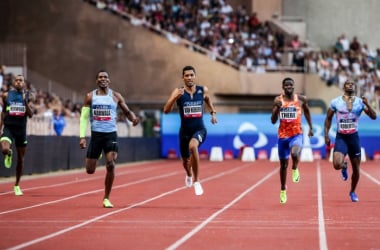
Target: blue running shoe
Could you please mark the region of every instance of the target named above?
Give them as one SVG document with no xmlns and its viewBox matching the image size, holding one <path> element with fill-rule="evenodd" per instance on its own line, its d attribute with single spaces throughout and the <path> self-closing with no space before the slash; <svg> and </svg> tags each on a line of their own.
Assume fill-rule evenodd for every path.
<svg viewBox="0 0 380 250">
<path fill-rule="evenodd" d="M 341 169 L 341 173 L 343 181 L 346 181 L 348 178 L 348 171 L 347 162 L 342 163 L 346 166 Z"/>
<path fill-rule="evenodd" d="M 358 202 L 359 200 L 355 192 L 350 192 L 350 197 L 353 203 L 354 202 Z"/>
</svg>

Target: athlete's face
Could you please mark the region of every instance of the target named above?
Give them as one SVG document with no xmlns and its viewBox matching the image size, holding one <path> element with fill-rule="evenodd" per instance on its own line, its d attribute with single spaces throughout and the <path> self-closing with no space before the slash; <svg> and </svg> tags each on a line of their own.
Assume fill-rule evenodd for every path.
<svg viewBox="0 0 380 250">
<path fill-rule="evenodd" d="M 290 95 L 293 94 L 294 90 L 294 82 L 290 80 L 284 82 L 282 87 L 284 91 L 284 92 L 286 95 Z"/>
<path fill-rule="evenodd" d="M 99 87 L 102 88 L 107 88 L 110 82 L 109 76 L 107 72 L 99 72 L 98 77 L 97 75 L 97 79 L 96 81 Z"/>
<path fill-rule="evenodd" d="M 355 83 L 351 80 L 347 80 L 345 83 L 343 88 L 346 93 L 350 93 L 351 94 L 355 92 L 355 87 L 356 87 Z"/>
<path fill-rule="evenodd" d="M 186 86 L 190 88 L 195 85 L 195 80 L 196 76 L 194 71 L 192 70 L 187 70 L 185 71 L 184 71 L 183 75 L 183 79 Z"/>
<path fill-rule="evenodd" d="M 24 87 L 25 84 L 24 77 L 20 75 L 16 76 L 16 77 L 14 81 L 14 86 L 16 90 L 21 91 Z"/>
</svg>

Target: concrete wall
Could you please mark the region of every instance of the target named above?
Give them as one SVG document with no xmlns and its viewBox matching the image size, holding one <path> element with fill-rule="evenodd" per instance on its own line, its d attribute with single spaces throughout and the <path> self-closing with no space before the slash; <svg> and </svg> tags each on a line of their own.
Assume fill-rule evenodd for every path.
<svg viewBox="0 0 380 250">
<path fill-rule="evenodd" d="M 353 36 L 357 36 L 361 42 L 365 42 L 373 49 L 380 48 L 380 34 L 378 31 L 378 17 L 380 9 L 380 1 L 376 0 L 325 0 L 282 0 L 282 15 L 287 16 L 298 16 L 303 17 L 306 23 L 307 35 L 307 39 L 314 42 L 324 48 L 328 48 L 334 45 L 337 37 L 342 33 L 346 33 L 347 37 L 351 40 Z"/>
</svg>

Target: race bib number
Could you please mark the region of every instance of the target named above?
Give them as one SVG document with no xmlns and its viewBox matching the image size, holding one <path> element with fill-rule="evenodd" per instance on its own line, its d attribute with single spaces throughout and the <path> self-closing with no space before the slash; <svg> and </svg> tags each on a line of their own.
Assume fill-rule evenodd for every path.
<svg viewBox="0 0 380 250">
<path fill-rule="evenodd" d="M 296 107 L 287 107 L 285 108 L 281 108 L 280 111 L 280 118 L 282 121 L 286 121 L 290 122 L 296 120 L 297 118 L 297 111 Z"/>
<path fill-rule="evenodd" d="M 201 117 L 202 115 L 202 106 L 198 105 L 196 106 L 185 106 L 183 109 L 184 113 L 184 117 L 186 118 L 190 118 Z"/>
<path fill-rule="evenodd" d="M 11 104 L 8 108 L 9 108 L 9 115 L 14 116 L 25 116 L 26 109 L 25 105 L 23 105 L 20 103 L 15 103 Z"/>
<path fill-rule="evenodd" d="M 111 106 L 109 105 L 94 105 L 92 111 L 93 119 L 97 121 L 107 121 L 111 120 Z"/>
<path fill-rule="evenodd" d="M 340 133 L 347 134 L 353 133 L 357 131 L 357 123 L 356 119 L 340 119 L 338 123 L 338 130 Z"/>
</svg>

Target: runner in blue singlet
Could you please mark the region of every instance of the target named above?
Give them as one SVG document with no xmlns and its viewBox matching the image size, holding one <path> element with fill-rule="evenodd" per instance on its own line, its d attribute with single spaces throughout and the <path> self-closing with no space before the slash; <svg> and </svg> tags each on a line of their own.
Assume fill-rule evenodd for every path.
<svg viewBox="0 0 380 250">
<path fill-rule="evenodd" d="M 370 106 L 366 97 L 359 98 L 355 96 L 356 86 L 352 80 L 347 80 L 344 85 L 344 95 L 337 97 L 331 101 L 331 103 L 326 115 L 324 126 L 325 144 L 330 147 L 330 139 L 328 134 L 331 126 L 333 116 L 336 114 L 337 130 L 335 141 L 333 157 L 333 165 L 336 170 L 340 170 L 344 181 L 348 180 L 348 174 L 347 163 L 344 156 L 348 155 L 352 166 L 351 187 L 349 195 L 353 203 L 359 200 L 357 195 L 355 192 L 359 179 L 360 175 L 361 149 L 360 141 L 358 131 L 358 121 L 360 116 L 363 111 L 372 119 L 375 120 L 377 116 L 376 113 L 371 106 Z"/>
<path fill-rule="evenodd" d="M 180 151 L 183 163 L 183 166 L 186 172 L 185 181 L 185 185 L 188 187 L 192 187 L 194 182 L 195 195 L 203 195 L 203 189 L 199 180 L 199 155 L 198 148 L 206 140 L 207 131 L 203 121 L 204 104 L 206 104 L 208 109 L 210 110 L 212 124 L 217 123 L 216 112 L 208 94 L 208 88 L 205 86 L 199 86 L 195 84 L 196 73 L 194 67 L 190 66 L 185 66 L 182 71 L 182 76 L 184 83 L 184 87 L 177 88 L 173 90 L 167 102 L 164 107 L 164 113 L 168 113 L 172 110 L 175 103 L 177 104 L 181 120 L 181 124 L 179 134 Z"/>
<path fill-rule="evenodd" d="M 91 137 L 86 158 L 86 170 L 88 174 L 93 174 L 96 169 L 96 164 L 103 151 L 105 155 L 106 164 L 105 191 L 103 199 L 103 207 L 108 208 L 112 208 L 113 206 L 109 199 L 114 179 L 114 174 L 115 162 L 117 158 L 118 149 L 116 127 L 117 106 L 120 108 L 135 127 L 139 122 L 139 120 L 134 113 L 130 110 L 121 94 L 109 88 L 110 81 L 108 72 L 101 70 L 97 73 L 96 81 L 98 88 L 88 93 L 85 97 L 80 120 L 80 148 L 84 149 L 87 145 L 85 136 L 86 134 L 88 120 L 90 117 L 91 129 Z"/>
</svg>

